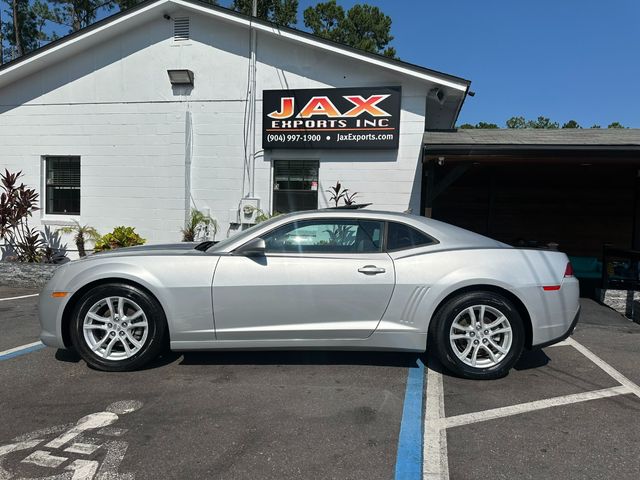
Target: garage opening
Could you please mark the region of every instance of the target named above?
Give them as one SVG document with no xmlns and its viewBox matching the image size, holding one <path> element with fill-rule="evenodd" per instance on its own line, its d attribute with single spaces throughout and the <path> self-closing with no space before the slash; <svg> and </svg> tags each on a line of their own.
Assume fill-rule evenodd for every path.
<svg viewBox="0 0 640 480">
<path fill-rule="evenodd" d="M 640 177 L 640 135 L 637 131 L 606 133 L 609 142 L 624 137 L 624 145 L 606 144 L 598 143 L 576 144 L 576 137 L 583 142 L 590 138 L 582 132 L 532 132 L 496 131 L 467 133 L 468 132 L 428 132 L 425 136 L 422 191 L 423 214 L 496 239 L 515 246 L 558 249 L 570 256 L 585 296 L 595 296 L 595 288 L 601 288 L 604 267 L 602 262 L 608 249 L 625 252 L 631 257 L 640 251 L 639 219 Z M 536 136 L 538 144 L 525 143 L 532 135 Z"/>
</svg>

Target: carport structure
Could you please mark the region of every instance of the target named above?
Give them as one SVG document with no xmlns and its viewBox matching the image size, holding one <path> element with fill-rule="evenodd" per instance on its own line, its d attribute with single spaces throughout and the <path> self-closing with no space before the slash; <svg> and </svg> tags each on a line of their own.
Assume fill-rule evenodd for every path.
<svg viewBox="0 0 640 480">
<path fill-rule="evenodd" d="M 553 130 L 531 129 L 471 129 L 452 131 L 427 131 L 424 136 L 422 198 L 423 214 L 491 237 L 509 244 L 539 247 L 557 244 L 559 249 L 574 257 L 602 258 L 604 244 L 623 249 L 640 250 L 640 129 L 563 129 Z"/>
</svg>

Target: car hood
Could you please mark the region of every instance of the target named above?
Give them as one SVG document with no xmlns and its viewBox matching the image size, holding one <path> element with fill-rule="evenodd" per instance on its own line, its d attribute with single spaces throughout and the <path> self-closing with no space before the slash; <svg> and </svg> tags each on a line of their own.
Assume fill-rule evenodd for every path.
<svg viewBox="0 0 640 480">
<path fill-rule="evenodd" d="M 180 242 L 182 243 L 160 244 L 156 244 L 139 246 L 122 248 L 100 252 L 97 252 L 80 260 L 96 260 L 109 257 L 140 256 L 154 256 L 177 255 L 201 255 L 204 253 L 194 248 L 200 243 L 198 242 Z"/>
</svg>

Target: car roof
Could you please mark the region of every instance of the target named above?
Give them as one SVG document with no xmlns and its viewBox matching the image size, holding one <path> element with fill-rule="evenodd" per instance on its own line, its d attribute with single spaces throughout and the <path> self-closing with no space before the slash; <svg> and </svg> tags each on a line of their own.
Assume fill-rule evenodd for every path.
<svg viewBox="0 0 640 480">
<path fill-rule="evenodd" d="M 431 236 L 449 248 L 455 248 L 499 246 L 506 247 L 507 245 L 479 234 L 434 219 L 403 212 L 366 209 L 327 208 L 315 210 L 299 211 L 281 215 L 277 217 L 287 221 L 299 219 L 324 218 L 366 218 L 404 223 L 424 232 Z"/>
</svg>

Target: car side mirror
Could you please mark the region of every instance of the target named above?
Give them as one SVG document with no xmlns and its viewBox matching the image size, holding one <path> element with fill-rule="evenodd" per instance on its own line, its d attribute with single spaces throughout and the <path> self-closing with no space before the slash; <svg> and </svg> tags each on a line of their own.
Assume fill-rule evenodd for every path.
<svg viewBox="0 0 640 480">
<path fill-rule="evenodd" d="M 236 249 L 235 252 L 237 255 L 252 256 L 260 256 L 265 254 L 266 250 L 266 244 L 264 239 L 258 237 L 253 239 L 241 246 Z"/>
</svg>

